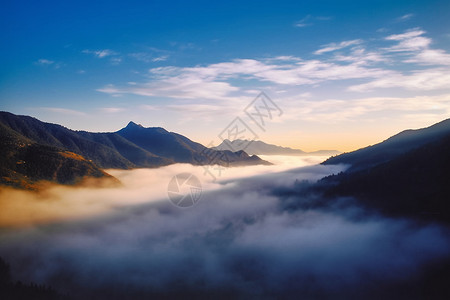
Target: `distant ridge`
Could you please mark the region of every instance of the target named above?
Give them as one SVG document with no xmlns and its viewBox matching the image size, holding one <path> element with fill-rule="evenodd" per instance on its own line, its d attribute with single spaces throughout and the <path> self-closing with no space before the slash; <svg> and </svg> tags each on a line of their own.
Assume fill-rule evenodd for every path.
<svg viewBox="0 0 450 300">
<path fill-rule="evenodd" d="M 100 177 L 109 176 L 99 168 L 109 168 L 126 169 L 144 167 L 158 167 L 175 163 L 189 163 L 197 165 L 217 164 L 227 166 L 236 166 L 266 164 L 271 164 L 254 155 L 250 156 L 243 151 L 216 150 L 210 149 L 179 134 L 171 132 L 159 127 L 152 127 L 146 128 L 131 121 L 127 126 L 116 132 L 98 133 L 71 130 L 60 125 L 43 122 L 35 118 L 27 116 L 20 116 L 7 112 L 0 112 L 0 133 L 2 137 L 1 182 L 8 183 L 21 181 L 28 182 L 39 180 L 46 180 L 69 184 L 77 181 L 78 177 L 89 176 Z M 56 170 L 65 170 L 63 174 L 53 176 Z M 32 167 L 31 157 L 39 158 Z M 22 174 L 14 180 L 12 174 Z M 48 175 L 41 174 L 42 169 L 47 171 Z M 27 160 L 21 158 L 25 156 Z"/>
<path fill-rule="evenodd" d="M 250 155 L 331 155 L 336 155 L 342 153 L 336 150 L 322 150 L 311 152 L 306 152 L 299 149 L 293 149 L 288 147 L 284 147 L 266 143 L 258 140 L 253 141 L 237 139 L 232 141 L 226 139 L 218 146 L 213 149 L 222 150 L 232 149 L 235 150 L 243 150 Z"/>
</svg>

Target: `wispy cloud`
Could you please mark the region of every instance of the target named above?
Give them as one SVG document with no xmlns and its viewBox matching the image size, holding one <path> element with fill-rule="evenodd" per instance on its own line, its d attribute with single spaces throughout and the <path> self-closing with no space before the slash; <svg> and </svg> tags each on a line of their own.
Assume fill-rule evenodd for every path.
<svg viewBox="0 0 450 300">
<path fill-rule="evenodd" d="M 390 58 L 384 55 L 379 51 L 373 50 L 375 51 L 369 51 L 365 48 L 361 46 L 355 46 L 357 47 L 352 47 L 351 51 L 347 54 L 337 54 L 331 58 L 336 61 L 353 62 L 359 64 L 366 64 L 376 62 L 385 62 L 390 61 Z"/>
<path fill-rule="evenodd" d="M 161 109 L 161 107 L 154 105 L 153 105 L 144 104 L 139 106 L 139 109 L 150 111 L 156 111 Z"/>
<path fill-rule="evenodd" d="M 393 72 L 383 77 L 364 84 L 354 85 L 349 87 L 350 91 L 364 92 L 373 90 L 377 88 L 398 88 L 398 87 L 406 89 L 420 91 L 418 90 L 426 91 L 442 89 L 448 89 L 450 80 L 450 70 L 447 68 L 435 68 L 431 69 L 411 71 L 411 74 L 403 74 L 399 72 Z"/>
<path fill-rule="evenodd" d="M 314 52 L 314 54 L 318 55 L 321 54 L 328 52 L 330 52 L 342 49 L 350 46 L 357 45 L 362 43 L 362 40 L 358 39 L 354 40 L 344 41 L 337 44 L 335 43 L 333 43 L 325 45 L 320 49 Z"/>
<path fill-rule="evenodd" d="M 399 42 L 397 44 L 387 48 L 388 51 L 397 52 L 409 52 L 411 56 L 403 61 L 407 63 L 416 63 L 424 65 L 450 65 L 450 55 L 441 49 L 433 49 L 430 47 L 432 43 L 431 39 L 423 36 L 426 32 L 417 28 L 409 30 L 402 34 L 391 35 L 385 38 L 386 40 Z"/>
<path fill-rule="evenodd" d="M 119 54 L 114 51 L 108 49 L 100 50 L 90 50 L 86 49 L 82 51 L 82 53 L 89 54 L 91 54 L 99 58 L 103 58 L 109 56 L 115 55 Z"/>
<path fill-rule="evenodd" d="M 150 97 L 162 97 L 180 99 L 214 100 L 221 101 L 235 101 L 248 90 L 258 89 L 262 86 L 268 89 L 278 87 L 278 90 L 304 85 L 317 86 L 323 83 L 348 80 L 339 87 L 344 91 L 363 92 L 386 88 L 399 88 L 419 91 L 444 90 L 450 81 L 450 71 L 446 66 L 450 65 L 450 54 L 443 50 L 431 48 L 432 40 L 425 36 L 426 32 L 419 28 L 413 28 L 402 33 L 392 34 L 377 42 L 376 47 L 370 47 L 372 42 L 357 39 L 327 44 L 315 51 L 316 55 L 331 53 L 322 58 L 306 60 L 292 55 L 278 56 L 259 59 L 234 59 L 229 61 L 189 67 L 166 66 L 149 69 L 144 81 L 121 85 L 107 85 L 96 90 L 116 96 L 132 94 Z M 399 64 L 408 64 L 408 68 L 402 69 L 390 63 L 393 61 Z M 423 65 L 434 65 L 430 68 L 424 68 Z"/>
<path fill-rule="evenodd" d="M 36 63 L 36 64 L 41 65 L 51 65 L 55 63 L 54 61 L 46 59 L 39 59 Z"/>
<path fill-rule="evenodd" d="M 450 94 L 441 94 L 432 96 L 398 97 L 376 97 L 358 98 L 351 100 L 337 98 L 320 100 L 297 97 L 278 98 L 277 101 L 284 107 L 285 111 L 284 119 L 289 119 L 325 123 L 332 123 L 346 121 L 360 121 L 362 117 L 367 121 L 373 118 L 378 118 L 379 113 L 390 113 L 395 112 L 398 119 L 402 118 L 406 118 L 411 115 L 419 116 L 424 115 L 432 115 L 437 119 L 442 119 L 450 116 Z"/>
<path fill-rule="evenodd" d="M 407 13 L 409 14 L 406 14 L 397 18 L 396 21 L 399 22 L 403 22 L 408 20 L 415 16 L 415 15 L 411 13 Z"/>
<path fill-rule="evenodd" d="M 111 85 L 106 86 L 97 91 L 113 94 L 129 93 L 146 96 L 159 96 L 176 98 L 228 100 L 233 99 L 232 93 L 241 89 L 232 85 L 228 80 L 239 78 L 243 80 L 255 79 L 263 82 L 286 85 L 298 85 L 313 84 L 328 80 L 336 80 L 360 78 L 376 78 L 384 76 L 389 72 L 375 68 L 367 68 L 353 62 L 342 64 L 314 60 L 304 61 L 300 59 L 293 64 L 289 61 L 280 61 L 276 64 L 272 60 L 237 59 L 232 61 L 208 65 L 183 68 L 177 67 L 166 67 L 152 68 L 149 72 L 152 80 L 143 84 L 121 88 Z"/>
<path fill-rule="evenodd" d="M 167 60 L 169 56 L 167 55 L 161 55 L 163 56 L 159 56 L 152 59 L 153 62 L 165 61 Z"/>
<path fill-rule="evenodd" d="M 446 53 L 444 50 L 438 49 L 423 49 L 425 50 L 421 51 L 413 57 L 409 59 L 405 60 L 405 62 L 411 63 L 415 63 L 427 65 L 450 65 L 450 54 Z"/>
<path fill-rule="evenodd" d="M 130 53 L 129 56 L 139 61 L 146 62 L 144 63 L 157 62 L 166 61 L 169 57 L 169 55 L 167 54 L 154 53 L 142 52 L 137 52 L 135 53 Z"/>
<path fill-rule="evenodd" d="M 57 107 L 40 107 L 39 109 L 56 113 L 61 114 L 77 116 L 86 116 L 87 114 L 83 112 L 75 110 L 63 108 Z"/>
<path fill-rule="evenodd" d="M 57 62 L 52 60 L 41 58 L 43 59 L 38 59 L 38 60 L 34 62 L 34 64 L 39 66 L 46 67 L 50 67 L 50 66 L 55 69 L 59 69 L 63 64 L 61 62 Z"/>
<path fill-rule="evenodd" d="M 222 82 L 204 79 L 188 74 L 181 74 L 183 75 L 158 80 L 126 88 L 121 88 L 111 85 L 98 89 L 97 91 L 114 95 L 127 94 L 132 94 L 144 96 L 165 97 L 191 99 L 212 99 L 219 100 L 228 99 L 229 93 L 237 91 L 239 89 L 226 82 Z"/>
<path fill-rule="evenodd" d="M 294 26 L 300 28 L 306 27 L 314 25 L 316 21 L 327 21 L 332 19 L 332 17 L 326 16 L 318 16 L 316 17 L 311 15 L 307 15 L 307 16 L 298 21 L 294 23 Z"/>
<path fill-rule="evenodd" d="M 288 55 L 290 56 L 278 56 L 271 58 L 267 58 L 266 61 L 289 61 L 293 62 L 299 61 L 303 60 L 298 57 L 294 57 L 296 56 Z"/>
<path fill-rule="evenodd" d="M 397 41 L 398 44 L 388 48 L 386 49 L 393 52 L 404 52 L 421 50 L 427 48 L 431 43 L 431 38 L 421 36 L 427 32 L 420 29 L 416 28 L 401 34 L 396 34 L 388 36 L 385 39 L 389 41 Z"/>
<path fill-rule="evenodd" d="M 296 27 L 301 27 L 299 28 L 310 26 L 312 25 L 312 23 L 307 21 L 311 20 L 311 16 L 309 15 L 307 16 L 302 19 L 298 21 L 293 25 Z"/>
<path fill-rule="evenodd" d="M 115 65 L 119 65 L 122 61 L 122 58 L 120 57 L 112 57 L 110 60 L 111 64 Z"/>
<path fill-rule="evenodd" d="M 448 82 L 450 82 L 450 69 L 446 66 L 450 66 L 450 54 L 441 49 L 435 49 L 431 48 L 432 40 L 424 35 L 427 33 L 419 28 L 413 28 L 403 33 L 390 35 L 385 38 L 386 41 L 393 41 L 397 44 L 381 49 L 388 54 L 401 56 L 395 56 L 397 60 L 406 64 L 431 65 L 434 67 L 428 68 L 419 67 L 415 71 L 414 69 L 408 72 L 399 70 L 393 71 L 385 77 L 376 79 L 366 83 L 350 86 L 349 90 L 362 92 L 382 88 L 402 88 L 410 90 L 416 90 L 427 91 L 443 89 L 448 89 Z"/>
<path fill-rule="evenodd" d="M 116 107 L 105 107 L 98 109 L 102 112 L 107 113 L 117 113 L 125 111 L 125 109 L 124 108 Z"/>
</svg>

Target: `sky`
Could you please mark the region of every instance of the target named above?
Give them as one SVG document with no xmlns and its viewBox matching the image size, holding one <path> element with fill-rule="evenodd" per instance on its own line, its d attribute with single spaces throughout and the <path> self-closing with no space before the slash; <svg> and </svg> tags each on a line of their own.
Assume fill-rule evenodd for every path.
<svg viewBox="0 0 450 300">
<path fill-rule="evenodd" d="M 379 142 L 404 129 L 425 127 L 450 117 L 450 1 L 283 1 L 5 1 L 1 3 L 0 17 L 0 109 L 17 114 L 30 115 L 47 122 L 57 123 L 76 130 L 103 131 L 116 131 L 131 121 L 147 126 L 163 127 L 186 136 L 205 145 L 218 145 L 226 132 L 237 124 L 253 137 L 267 142 L 306 150 L 333 149 L 348 151 Z M 266 93 L 270 108 L 261 106 L 260 92 Z M 260 108 L 258 116 L 251 112 L 255 105 Z"/>
</svg>

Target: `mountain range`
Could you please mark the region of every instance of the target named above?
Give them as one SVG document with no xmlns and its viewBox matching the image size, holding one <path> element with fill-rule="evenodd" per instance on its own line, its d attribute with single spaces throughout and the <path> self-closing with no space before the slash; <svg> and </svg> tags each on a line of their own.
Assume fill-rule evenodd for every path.
<svg viewBox="0 0 450 300">
<path fill-rule="evenodd" d="M 179 162 L 197 165 L 216 164 L 233 166 L 242 165 L 269 164 L 255 155 L 250 156 L 242 150 L 235 151 L 207 148 L 183 136 L 158 127 L 147 128 L 132 122 L 118 132 L 102 133 L 94 133 L 83 131 L 74 131 L 59 125 L 42 122 L 32 117 L 20 116 L 0 111 L 0 184 L 24 188 L 35 188 L 35 184 L 41 180 L 67 184 L 77 183 L 86 178 L 113 178 L 101 169 L 108 168 L 128 169 L 142 167 L 157 167 Z M 316 192 L 322 195 L 319 201 L 312 205 L 319 205 L 325 199 L 332 201 L 339 199 L 356 199 L 360 204 L 374 208 L 385 214 L 450 222 L 450 175 L 450 118 L 426 128 L 415 130 L 405 130 L 377 144 L 348 153 L 344 153 L 330 158 L 323 162 L 324 165 L 344 164 L 350 167 L 344 172 L 326 177 L 313 186 Z M 275 146 L 255 140 L 253 148 L 248 147 L 250 153 L 279 154 L 299 154 L 301 150 Z M 247 142 L 237 140 L 229 143 Z"/>
<path fill-rule="evenodd" d="M 105 177 L 110 176 L 100 169 L 110 168 L 127 169 L 143 167 L 158 167 L 175 163 L 188 163 L 196 165 L 216 164 L 226 166 L 236 166 L 266 164 L 271 164 L 254 155 L 250 156 L 245 151 L 214 150 L 210 149 L 179 134 L 171 132 L 159 127 L 152 127 L 146 128 L 131 121 L 126 127 L 116 132 L 98 133 L 71 130 L 60 125 L 43 122 L 33 117 L 15 115 L 8 112 L 0 112 L 1 160 L 0 167 L 1 183 L 7 184 L 18 187 L 27 187 L 37 181 L 44 180 L 68 184 L 75 183 L 84 177 Z"/>
<path fill-rule="evenodd" d="M 219 145 L 213 148 L 219 150 L 228 150 L 232 149 L 235 151 L 240 150 L 244 151 L 250 155 L 325 155 L 336 155 L 342 153 L 336 150 L 320 150 L 312 152 L 306 152 L 299 149 L 294 149 L 287 147 L 283 147 L 267 143 L 257 140 L 252 141 L 248 140 L 237 139 L 232 141 L 226 139 Z"/>
</svg>

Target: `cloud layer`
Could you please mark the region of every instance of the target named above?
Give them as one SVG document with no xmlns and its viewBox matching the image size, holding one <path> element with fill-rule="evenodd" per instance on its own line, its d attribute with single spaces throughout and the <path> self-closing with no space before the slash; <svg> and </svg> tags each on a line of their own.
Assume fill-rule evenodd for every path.
<svg viewBox="0 0 450 300">
<path fill-rule="evenodd" d="M 314 85 L 325 82 L 355 79 L 360 79 L 367 82 L 360 84 L 349 84 L 348 90 L 362 92 L 377 88 L 388 88 L 392 87 L 424 91 L 447 88 L 449 70 L 446 66 L 450 60 L 450 55 L 441 49 L 432 49 L 432 39 L 425 36 L 426 32 L 419 28 L 413 28 L 402 33 L 389 35 L 378 43 L 389 44 L 385 46 L 370 47 L 370 41 L 357 39 L 328 44 L 315 51 L 314 55 L 329 55 L 320 59 L 303 59 L 299 57 L 289 56 L 261 59 L 235 59 L 231 61 L 200 66 L 188 67 L 180 67 L 168 66 L 149 69 L 150 81 L 131 87 L 118 87 L 110 85 L 97 90 L 111 94 L 119 94 L 124 93 L 158 97 L 222 100 L 232 99 L 233 93 L 238 91 L 242 92 L 242 88 L 232 83 L 234 78 L 245 81 L 256 80 L 267 85 L 291 86 Z M 394 61 L 399 61 L 403 64 L 412 66 L 419 65 L 430 65 L 430 68 L 417 68 L 410 71 L 400 71 L 398 66 L 386 64 Z"/>
<path fill-rule="evenodd" d="M 281 107 L 298 121 L 308 120 L 317 122 L 343 120 L 352 120 L 363 122 L 369 119 L 379 119 L 379 109 L 391 112 L 397 120 L 411 120 L 412 115 L 418 116 L 419 124 L 426 116 L 433 116 L 428 120 L 438 120 L 448 116 L 448 83 L 450 79 L 450 54 L 433 46 L 433 40 L 427 36 L 427 32 L 420 28 L 412 28 L 403 32 L 387 35 L 371 40 L 356 39 L 330 43 L 325 45 L 314 51 L 308 59 L 291 55 L 261 58 L 234 59 L 229 61 L 189 67 L 166 66 L 149 69 L 143 81 L 125 85 L 111 84 L 102 87 L 97 90 L 114 96 L 137 95 L 153 99 L 168 99 L 169 104 L 159 101 L 151 107 L 170 113 L 176 111 L 189 111 L 179 118 L 210 121 L 216 117 L 227 115 L 234 116 L 258 94 L 257 90 L 264 90 L 272 96 Z M 411 15 L 405 15 L 403 19 L 409 19 Z M 361 119 L 362 113 L 368 117 Z M 438 105 L 429 105 L 438 101 Z M 309 97 L 302 97 L 306 93 Z"/>
<path fill-rule="evenodd" d="M 187 169 L 178 165 L 175 169 L 124 171 L 114 173 L 124 180 L 126 192 L 85 191 L 73 194 L 72 202 L 81 201 L 82 205 L 110 205 L 109 214 L 81 220 L 29 227 L 21 230 L 4 230 L 1 235 L 0 254 L 10 261 L 18 278 L 49 284 L 76 298 L 93 296 L 117 299 L 126 297 L 132 299 L 167 296 L 180 297 L 257 297 L 271 297 L 342 298 L 360 296 L 372 298 L 400 295 L 414 297 L 423 292 L 420 282 L 428 267 L 447 258 L 450 248 L 449 233 L 437 225 L 419 225 L 407 220 L 387 219 L 364 211 L 351 203 L 318 209 L 285 209 L 284 201 L 311 202 L 315 197 L 300 194 L 296 187 L 301 182 L 314 181 L 328 174 L 342 171 L 342 166 L 310 166 L 277 173 L 237 179 L 235 175 L 226 176 L 217 184 L 207 183 L 200 203 L 190 209 L 180 209 L 165 201 L 153 201 L 149 199 L 162 199 L 158 189 L 148 189 L 144 185 L 152 186 L 177 173 Z M 280 187 L 291 193 L 289 198 L 278 196 Z"/>
</svg>

